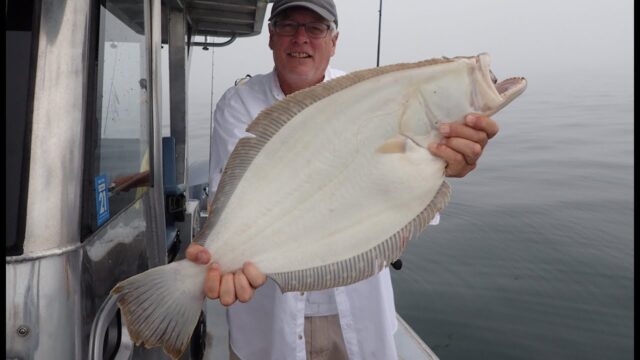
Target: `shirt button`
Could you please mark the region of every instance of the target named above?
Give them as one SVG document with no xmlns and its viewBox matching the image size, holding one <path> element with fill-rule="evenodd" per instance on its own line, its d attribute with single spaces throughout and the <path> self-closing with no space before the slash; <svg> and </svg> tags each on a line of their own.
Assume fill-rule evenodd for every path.
<svg viewBox="0 0 640 360">
<path fill-rule="evenodd" d="M 302 340 L 303 338 L 302 334 L 301 336 L 300 334 L 298 337 L 299 340 Z"/>
<path fill-rule="evenodd" d="M 300 292 L 300 296 L 304 296 L 305 293 L 304 292 Z"/>
</svg>

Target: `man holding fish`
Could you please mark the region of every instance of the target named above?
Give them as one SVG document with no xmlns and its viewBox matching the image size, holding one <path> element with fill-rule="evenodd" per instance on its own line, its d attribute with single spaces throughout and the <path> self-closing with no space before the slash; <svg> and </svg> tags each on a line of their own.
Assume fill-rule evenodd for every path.
<svg viewBox="0 0 640 360">
<path fill-rule="evenodd" d="M 217 299 L 228 308 L 231 359 L 255 360 L 276 359 L 397 359 L 393 335 L 397 327 L 392 287 L 388 268 L 369 278 L 348 286 L 303 293 L 284 293 L 256 267 L 247 262 L 242 269 L 234 273 L 222 273 L 216 264 L 210 264 L 204 287 L 205 294 L 211 299 Z M 272 73 L 254 76 L 246 82 L 228 90 L 222 97 L 216 108 L 211 143 L 211 164 L 210 185 L 212 189 L 217 186 L 223 168 L 232 150 L 240 138 L 247 135 L 245 129 L 261 110 L 290 94 L 344 74 L 329 67 L 330 58 L 334 55 L 338 39 L 338 17 L 333 0 L 276 0 L 273 4 L 269 21 L 269 46 L 272 50 L 275 66 Z M 474 170 L 487 141 L 498 133 L 497 123 L 488 117 L 469 113 L 462 122 L 441 124 L 440 131 L 444 139 L 441 143 L 427 145 L 430 152 L 446 161 L 445 176 L 462 177 Z M 209 264 L 212 255 L 202 246 L 192 243 L 187 250 L 186 258 L 200 264 Z"/>
</svg>

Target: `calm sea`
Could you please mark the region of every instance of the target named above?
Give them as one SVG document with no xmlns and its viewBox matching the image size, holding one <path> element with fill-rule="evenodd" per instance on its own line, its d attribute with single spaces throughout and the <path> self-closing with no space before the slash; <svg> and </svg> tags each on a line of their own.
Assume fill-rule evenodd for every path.
<svg viewBox="0 0 640 360">
<path fill-rule="evenodd" d="M 487 148 L 477 170 L 464 179 L 450 179 L 453 189 L 451 203 L 443 210 L 441 224 L 430 228 L 409 246 L 403 257 L 404 269 L 393 273 L 397 310 L 441 359 L 633 359 L 634 280 L 633 205 L 633 88 L 631 79 L 622 77 L 530 77 L 528 90 L 508 107 L 493 117 L 501 124 L 501 131 Z"/>
<path fill-rule="evenodd" d="M 500 133 L 487 147 L 477 170 L 463 179 L 448 179 L 453 188 L 451 203 L 442 212 L 441 224 L 431 227 L 409 245 L 402 258 L 405 267 L 392 273 L 397 310 L 441 359 L 633 359 L 633 337 L 634 298 L 633 287 L 634 251 L 633 235 L 634 188 L 633 183 L 633 75 L 582 75 L 574 76 L 565 74 L 529 76 L 529 88 L 521 97 L 494 117 L 501 125 Z M 206 182 L 206 161 L 208 141 L 208 106 L 199 113 L 190 110 L 194 129 L 191 134 L 191 183 Z"/>
</svg>

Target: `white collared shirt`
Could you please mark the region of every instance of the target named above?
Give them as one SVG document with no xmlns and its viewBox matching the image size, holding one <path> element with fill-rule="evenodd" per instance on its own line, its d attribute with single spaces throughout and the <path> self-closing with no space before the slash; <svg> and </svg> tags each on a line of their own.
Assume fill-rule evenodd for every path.
<svg viewBox="0 0 640 360">
<path fill-rule="evenodd" d="M 314 310 L 309 308 L 306 293 L 281 293 L 277 285 L 270 279 L 261 287 L 257 289 L 252 300 L 246 303 L 236 303 L 228 308 L 227 317 L 230 330 L 230 343 L 235 353 L 243 360 L 305 360 L 304 317 L 306 312 L 319 314 L 337 309 L 349 359 L 386 360 L 398 359 L 393 335 L 397 328 L 396 313 L 389 269 L 385 268 L 378 274 L 352 285 L 324 290 L 316 294 L 312 303 L 329 299 L 325 305 Z M 245 129 L 261 110 L 284 98 L 275 73 L 252 76 L 249 80 L 227 90 L 218 102 L 214 115 L 210 151 L 210 189 L 216 188 L 229 155 L 241 137 L 247 136 Z M 325 73 L 325 80 L 330 80 L 345 73 L 328 67 Z"/>
</svg>

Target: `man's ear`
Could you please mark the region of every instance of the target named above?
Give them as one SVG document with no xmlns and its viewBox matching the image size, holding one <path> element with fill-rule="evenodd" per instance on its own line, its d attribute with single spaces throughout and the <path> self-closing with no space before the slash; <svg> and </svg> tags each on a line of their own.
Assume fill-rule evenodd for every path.
<svg viewBox="0 0 640 360">
<path fill-rule="evenodd" d="M 268 25 L 269 33 L 269 40 L 268 45 L 271 50 L 273 50 L 273 43 L 272 45 L 273 37 L 273 31 L 271 27 L 269 26 Z"/>
<path fill-rule="evenodd" d="M 331 56 L 335 55 L 335 52 L 339 35 L 339 32 L 335 32 L 337 33 L 332 37 L 331 42 L 332 40 L 332 51 Z"/>
</svg>

